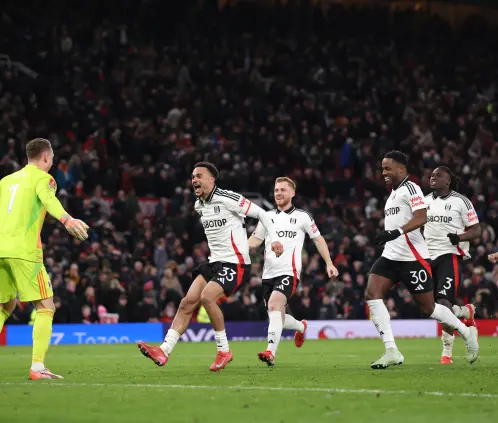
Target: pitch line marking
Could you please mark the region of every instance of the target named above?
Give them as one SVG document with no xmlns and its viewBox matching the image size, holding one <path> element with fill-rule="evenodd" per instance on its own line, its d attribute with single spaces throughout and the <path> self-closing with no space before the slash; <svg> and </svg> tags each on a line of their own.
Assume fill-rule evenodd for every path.
<svg viewBox="0 0 498 423">
<path fill-rule="evenodd" d="M 265 391 L 300 392 L 315 392 L 345 394 L 375 394 L 398 395 L 413 395 L 445 397 L 463 397 L 486 398 L 498 398 L 498 394 L 462 392 L 421 391 L 394 390 L 374 389 L 357 389 L 335 388 L 291 387 L 250 386 L 238 385 L 231 386 L 209 385 L 158 384 L 139 384 L 93 383 L 52 382 L 43 384 L 44 386 L 63 387 L 110 387 L 133 388 L 168 389 L 183 389 L 206 390 L 224 390 Z M 0 386 L 36 386 L 37 382 L 0 382 Z"/>
</svg>

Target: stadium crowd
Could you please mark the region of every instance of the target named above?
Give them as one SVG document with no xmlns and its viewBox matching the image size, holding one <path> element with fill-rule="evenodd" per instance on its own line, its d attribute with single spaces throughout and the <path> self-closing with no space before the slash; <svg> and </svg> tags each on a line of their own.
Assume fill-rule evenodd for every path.
<svg viewBox="0 0 498 423">
<path fill-rule="evenodd" d="M 482 239 L 474 241 L 458 295 L 459 303 L 475 302 L 479 318 L 498 318 L 498 267 L 487 262 L 487 254 L 498 250 L 498 159 L 496 94 L 496 44 L 481 25 L 478 32 L 472 22 L 457 32 L 438 19 L 425 17 L 423 34 L 412 27 L 421 17 L 403 11 L 391 17 L 385 10 L 332 8 L 327 18 L 310 6 L 267 11 L 238 7 L 220 12 L 208 8 L 190 13 L 185 21 L 170 15 L 161 20 L 149 2 L 142 2 L 129 21 L 122 12 L 109 17 L 104 10 L 66 10 L 67 14 L 44 16 L 35 23 L 26 20 L 21 10 L 4 17 L 2 51 L 39 73 L 36 80 L 16 69 L 0 68 L 0 163 L 2 176 L 25 165 L 24 144 L 35 136 L 45 136 L 54 144 L 57 163 L 53 170 L 62 201 L 71 214 L 85 220 L 92 228 L 88 242 L 71 241 L 60 224 L 48 218 L 43 230 L 45 261 L 56 294 L 55 322 L 96 322 L 107 313 L 117 313 L 120 321 L 170 321 L 191 282 L 192 269 L 207 259 L 208 248 L 195 211 L 189 177 L 194 163 L 208 159 L 221 169 L 220 186 L 239 192 L 257 192 L 271 201 L 274 178 L 286 175 L 297 181 L 297 205 L 312 213 L 328 244 L 340 274 L 337 280 L 326 280 L 322 261 L 311 242 L 305 247 L 302 283 L 289 306 L 296 319 L 366 319 L 364 291 L 370 267 L 380 252 L 372 242 L 383 221 L 383 203 L 388 194 L 379 168 L 384 152 L 396 148 L 409 154 L 412 179 L 429 193 L 429 174 L 439 164 L 450 166 L 462 181 L 461 191 L 473 201 L 483 227 Z M 261 299 L 262 251 L 254 252 L 251 282 L 222 303 L 226 320 L 258 320 L 266 318 Z M 393 319 L 421 317 L 408 291 L 401 286 L 393 290 L 386 303 Z M 8 323 L 29 322 L 31 309 L 21 304 Z M 249 236 L 255 223 L 248 222 Z"/>
</svg>

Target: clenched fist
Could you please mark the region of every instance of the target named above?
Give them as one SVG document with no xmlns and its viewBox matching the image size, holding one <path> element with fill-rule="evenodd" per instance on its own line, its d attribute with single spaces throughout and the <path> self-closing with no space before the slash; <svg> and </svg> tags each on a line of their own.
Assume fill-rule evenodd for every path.
<svg viewBox="0 0 498 423">
<path fill-rule="evenodd" d="M 282 244 L 278 241 L 271 243 L 272 250 L 276 255 L 278 257 L 283 253 L 284 249 Z"/>
</svg>

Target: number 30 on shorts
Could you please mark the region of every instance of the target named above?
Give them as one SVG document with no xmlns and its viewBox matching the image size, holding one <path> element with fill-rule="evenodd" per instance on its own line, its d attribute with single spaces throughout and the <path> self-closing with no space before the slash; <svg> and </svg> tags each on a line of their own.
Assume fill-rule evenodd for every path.
<svg viewBox="0 0 498 423">
<path fill-rule="evenodd" d="M 414 284 L 424 283 L 427 281 L 428 277 L 426 270 L 422 269 L 418 271 L 410 271 L 411 276 L 412 278 L 411 283 Z"/>
</svg>

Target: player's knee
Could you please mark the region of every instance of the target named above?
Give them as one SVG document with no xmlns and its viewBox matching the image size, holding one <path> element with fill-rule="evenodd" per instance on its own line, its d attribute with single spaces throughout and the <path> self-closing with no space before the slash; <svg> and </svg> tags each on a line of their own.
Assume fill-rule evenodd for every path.
<svg viewBox="0 0 498 423">
<path fill-rule="evenodd" d="M 213 298 L 210 294 L 203 292 L 201 295 L 201 300 L 200 298 L 201 303 L 204 307 L 208 306 L 214 301 L 216 301 L 216 298 Z"/>
<path fill-rule="evenodd" d="M 286 306 L 277 301 L 272 301 L 271 299 L 268 303 L 268 308 L 267 306 L 268 312 L 280 311 Z"/>
<path fill-rule="evenodd" d="M 433 313 L 434 312 L 435 304 L 434 302 L 430 302 L 428 303 L 420 304 L 419 308 L 422 315 L 426 317 L 430 317 Z"/>
<path fill-rule="evenodd" d="M 34 300 L 33 304 L 37 310 L 40 309 L 48 309 L 53 311 L 55 313 L 56 309 L 53 299 L 53 297 L 51 297 L 46 299 L 35 301 Z"/>
<path fill-rule="evenodd" d="M 452 304 L 449 300 L 444 298 L 439 298 L 437 302 L 441 305 L 442 305 L 452 310 Z"/>
<path fill-rule="evenodd" d="M 375 289 L 373 286 L 370 285 L 366 287 L 365 294 L 365 300 L 367 301 L 379 299 L 383 299 L 383 297 L 382 293 Z"/>
<path fill-rule="evenodd" d="M 370 289 L 367 288 L 365 291 L 365 300 L 368 301 L 372 300 L 374 299 L 373 294 Z"/>
<path fill-rule="evenodd" d="M 187 296 L 181 300 L 179 307 L 179 309 L 183 311 L 188 313 L 193 311 L 199 303 L 197 299 Z"/>
<path fill-rule="evenodd" d="M 5 310 L 10 314 L 12 314 L 15 309 L 16 305 L 16 300 L 15 298 L 2 305 L 2 308 Z"/>
</svg>

